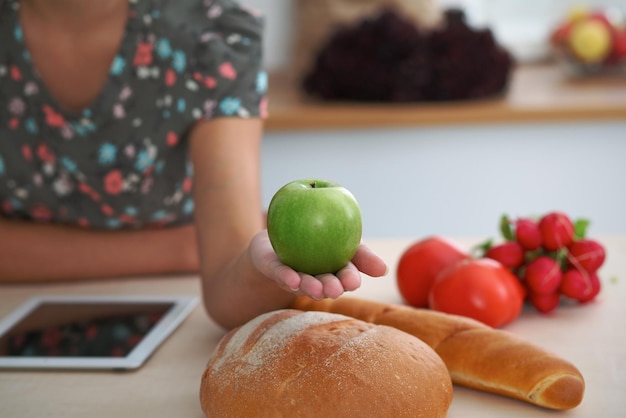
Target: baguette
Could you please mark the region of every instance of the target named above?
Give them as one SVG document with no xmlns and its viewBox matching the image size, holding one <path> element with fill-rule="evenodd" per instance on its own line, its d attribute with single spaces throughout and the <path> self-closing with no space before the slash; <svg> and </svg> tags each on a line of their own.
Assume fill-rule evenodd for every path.
<svg viewBox="0 0 626 418">
<path fill-rule="evenodd" d="M 391 326 L 419 338 L 432 348 L 444 361 L 453 383 L 463 386 L 520 400 L 548 409 L 565 410 L 573 408 L 580 404 L 584 395 L 585 383 L 580 371 L 568 361 L 509 332 L 492 328 L 480 322 L 465 317 L 397 304 L 390 304 L 349 297 L 316 301 L 305 297 L 298 297 L 290 308 L 308 311 L 320 311 L 342 314 L 375 324 Z"/>
</svg>

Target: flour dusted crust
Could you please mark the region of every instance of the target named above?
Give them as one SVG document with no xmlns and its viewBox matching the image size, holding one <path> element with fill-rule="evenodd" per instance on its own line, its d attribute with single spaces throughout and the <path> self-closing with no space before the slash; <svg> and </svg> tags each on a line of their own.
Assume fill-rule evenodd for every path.
<svg viewBox="0 0 626 418">
<path fill-rule="evenodd" d="M 561 357 L 508 332 L 492 328 L 472 319 L 431 310 L 348 297 L 315 301 L 301 296 L 292 304 L 292 308 L 308 311 L 322 311 L 342 314 L 376 324 L 390 326 L 408 333 L 422 340 L 436 352 L 444 361 L 454 383 L 464 386 L 521 400 L 549 409 L 562 410 L 574 408 L 582 401 L 585 389 L 585 382 L 579 370 L 571 363 Z"/>
<path fill-rule="evenodd" d="M 200 396 L 202 408 L 207 417 L 361 417 L 365 416 L 427 418 L 445 417 L 452 399 L 452 383 L 444 363 L 432 349 L 415 337 L 391 327 L 369 323 L 342 315 L 322 312 L 306 312 L 295 310 L 281 310 L 259 316 L 243 326 L 228 333 L 219 343 L 210 360 L 202 377 Z"/>
</svg>

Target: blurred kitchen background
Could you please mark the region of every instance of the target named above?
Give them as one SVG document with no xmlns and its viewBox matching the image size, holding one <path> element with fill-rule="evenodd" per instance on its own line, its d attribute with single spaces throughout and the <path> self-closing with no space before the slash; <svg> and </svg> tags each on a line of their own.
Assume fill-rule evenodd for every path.
<svg viewBox="0 0 626 418">
<path fill-rule="evenodd" d="M 619 70 L 606 75 L 575 76 L 555 58 L 554 47 L 550 42 L 554 29 L 577 10 L 602 11 L 617 23 L 626 9 L 624 0 L 466 0 L 430 2 L 415 0 L 437 10 L 461 9 L 472 28 L 490 28 L 496 40 L 515 59 L 509 83 L 500 96 L 435 103 L 352 103 L 317 100 L 303 93 L 300 81 L 304 74 L 293 71 L 297 54 L 309 53 L 312 61 L 317 51 L 303 51 L 297 44 L 303 30 L 302 6 L 328 7 L 329 1 L 311 0 L 242 0 L 266 15 L 265 63 L 270 73 L 270 112 L 262 150 L 262 186 L 265 206 L 278 188 L 287 182 L 302 177 L 322 177 L 338 181 L 353 191 L 362 206 L 365 237 L 420 237 L 432 234 L 451 236 L 496 236 L 500 215 L 539 215 L 551 210 L 561 210 L 573 217 L 591 219 L 588 235 L 626 234 L 626 74 Z M 358 7 L 359 1 L 352 0 L 350 8 Z M 321 24 L 312 16 L 309 25 Z M 362 0 L 371 6 L 372 0 Z"/>
</svg>

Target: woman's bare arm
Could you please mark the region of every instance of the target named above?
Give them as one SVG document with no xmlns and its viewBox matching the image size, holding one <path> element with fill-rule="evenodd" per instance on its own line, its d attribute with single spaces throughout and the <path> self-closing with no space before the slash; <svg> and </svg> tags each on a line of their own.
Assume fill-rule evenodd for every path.
<svg viewBox="0 0 626 418">
<path fill-rule="evenodd" d="M 91 279 L 112 277 L 198 271 L 198 261 L 195 226 L 186 226 L 173 228 L 136 231 L 115 231 L 93 230 L 67 226 L 10 220 L 0 217 L 0 282 L 24 282 Z"/>
<path fill-rule="evenodd" d="M 194 186 L 195 214 L 199 242 L 201 273 L 203 281 L 203 298 L 207 312 L 215 320 L 226 327 L 236 326 L 265 311 L 288 305 L 294 296 L 288 292 L 282 290 L 255 268 L 251 261 L 249 245 L 253 237 L 263 229 L 260 188 L 260 145 L 262 133 L 262 121 L 257 119 L 241 120 L 224 118 L 201 123 L 190 133 L 191 153 L 194 169 Z"/>
<path fill-rule="evenodd" d="M 315 277 L 294 271 L 280 262 L 269 242 L 261 213 L 259 152 L 262 132 L 262 121 L 256 120 L 217 119 L 212 121 L 200 123 L 191 133 L 191 153 L 194 166 L 194 191 L 196 224 L 198 233 L 204 304 L 209 315 L 224 327 L 231 328 L 239 325 L 264 312 L 287 307 L 296 295 L 307 295 L 315 298 L 338 297 L 345 291 L 355 290 L 360 284 L 360 271 L 371 276 L 379 276 L 386 273 L 386 264 L 364 246 L 360 247 L 352 263 L 335 274 L 326 274 Z"/>
</svg>

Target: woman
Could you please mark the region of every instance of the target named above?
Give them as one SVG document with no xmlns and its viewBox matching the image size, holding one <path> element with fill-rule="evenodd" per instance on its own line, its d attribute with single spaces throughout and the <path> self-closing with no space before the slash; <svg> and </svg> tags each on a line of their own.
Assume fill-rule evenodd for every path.
<svg viewBox="0 0 626 418">
<path fill-rule="evenodd" d="M 349 266 L 336 273 L 314 277 L 294 271 L 278 261 L 263 226 L 259 179 L 260 144 L 266 99 L 267 78 L 261 67 L 262 19 L 253 12 L 230 0 L 181 1 L 147 0 L 12 0 L 4 4 L 0 24 L 0 277 L 4 281 L 44 281 L 201 271 L 204 304 L 211 317 L 226 328 L 237 326 L 261 313 L 288 306 L 296 295 L 336 298 L 360 285 L 360 271 L 372 276 L 384 275 L 386 267 L 383 261 L 362 245 Z"/>
</svg>

